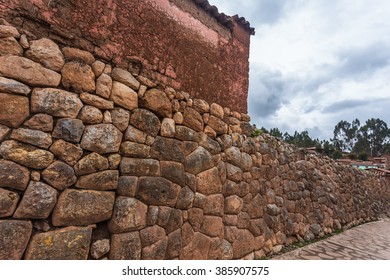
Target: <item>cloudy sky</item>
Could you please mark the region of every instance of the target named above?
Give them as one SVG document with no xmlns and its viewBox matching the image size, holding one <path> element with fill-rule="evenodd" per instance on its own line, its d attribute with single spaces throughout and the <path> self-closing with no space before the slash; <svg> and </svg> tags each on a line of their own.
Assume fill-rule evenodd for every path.
<svg viewBox="0 0 390 280">
<path fill-rule="evenodd" d="M 376 0 L 208 0 L 211 4 L 216 5 L 220 11 L 230 15 L 238 14 L 246 18 L 256 30 L 256 35 L 251 38 L 250 71 L 250 83 L 248 107 L 253 122 L 259 127 L 263 126 L 267 128 L 277 127 L 283 131 L 290 132 L 308 130 L 312 138 L 328 139 L 332 137 L 334 126 L 341 120 L 351 121 L 357 117 L 362 123 L 369 118 L 380 118 L 390 125 L 390 1 Z"/>
</svg>

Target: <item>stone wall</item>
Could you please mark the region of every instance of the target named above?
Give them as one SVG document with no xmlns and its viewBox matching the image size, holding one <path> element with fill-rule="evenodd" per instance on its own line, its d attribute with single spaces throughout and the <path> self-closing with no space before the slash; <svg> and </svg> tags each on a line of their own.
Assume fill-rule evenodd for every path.
<svg viewBox="0 0 390 280">
<path fill-rule="evenodd" d="M 249 60 L 249 36 L 255 32 L 245 20 L 220 14 L 204 0 L 111 0 L 78 1 L 72 0 L 42 0 L 38 1 L 26 0 L 0 0 L 0 17 L 5 17 L 12 23 L 27 32 L 31 32 L 39 38 L 46 37 L 62 44 L 86 50 L 92 53 L 97 57 L 106 61 L 111 61 L 135 75 L 144 75 L 150 79 L 190 93 L 194 97 L 206 100 L 210 103 L 215 102 L 241 112 L 246 112 L 247 106 Z"/>
<path fill-rule="evenodd" d="M 58 44 L 47 38 L 35 40 L 3 21 L 0 31 L 0 259 L 252 259 L 278 252 L 282 247 L 297 241 L 314 239 L 334 230 L 373 220 L 389 212 L 390 191 L 389 182 L 376 176 L 338 164 L 328 158 L 311 155 L 267 135 L 251 138 L 252 130 L 248 116 L 200 99 L 192 98 L 188 93 L 154 83 L 146 77 L 133 75 L 128 71 L 97 59 L 92 53 Z"/>
</svg>

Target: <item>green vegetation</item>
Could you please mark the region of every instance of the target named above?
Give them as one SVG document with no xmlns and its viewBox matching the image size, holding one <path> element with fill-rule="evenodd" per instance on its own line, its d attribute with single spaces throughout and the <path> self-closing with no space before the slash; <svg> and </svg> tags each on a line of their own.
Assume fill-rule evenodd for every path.
<svg viewBox="0 0 390 280">
<path fill-rule="evenodd" d="M 273 136 L 281 139 L 288 143 L 304 148 L 310 148 L 315 147 L 316 151 L 334 159 L 342 158 L 342 152 L 349 152 L 348 158 L 354 160 L 358 159 L 363 160 L 367 160 L 369 156 L 380 156 L 387 153 L 390 153 L 390 130 L 384 120 L 371 118 L 362 125 L 358 119 L 353 120 L 351 123 L 343 120 L 338 123 L 334 129 L 334 135 L 332 139 L 327 140 L 311 139 L 307 130 L 300 132 L 295 131 L 294 135 L 290 135 L 288 132 L 283 133 L 277 128 L 271 128 L 269 131 L 263 127 L 254 131 L 253 135 L 264 133 L 268 133 Z"/>
</svg>

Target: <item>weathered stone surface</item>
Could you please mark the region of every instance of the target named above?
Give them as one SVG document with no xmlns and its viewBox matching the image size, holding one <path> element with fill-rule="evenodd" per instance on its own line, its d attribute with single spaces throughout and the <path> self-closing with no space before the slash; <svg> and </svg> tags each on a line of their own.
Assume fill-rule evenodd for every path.
<svg viewBox="0 0 390 280">
<path fill-rule="evenodd" d="M 64 47 L 62 50 L 62 51 L 64 55 L 67 60 L 76 61 L 78 61 L 86 64 L 91 65 L 95 62 L 95 59 L 93 55 L 89 52 L 85 51 L 75 48 L 68 47 Z"/>
<path fill-rule="evenodd" d="M 175 139 L 160 137 L 158 136 L 152 146 L 150 154 L 152 158 L 157 158 L 161 160 L 174 161 L 183 162 L 185 159 L 185 157 L 197 148 L 197 144 L 192 142 L 187 142 L 179 141 Z"/>
<path fill-rule="evenodd" d="M 197 111 L 202 114 L 204 113 L 208 113 L 210 108 L 209 104 L 205 101 L 201 99 L 194 99 L 193 102 L 193 108 Z"/>
<path fill-rule="evenodd" d="M 110 76 L 105 74 L 103 74 L 97 79 L 96 84 L 96 94 L 106 99 L 110 98 L 112 86 L 113 84 L 112 80 Z"/>
<path fill-rule="evenodd" d="M 0 111 L 0 123 L 14 128 L 19 127 L 29 115 L 29 101 L 27 97 L 25 97 L 9 94 L 4 93 L 0 93 L 0 104 L 6 104 L 6 106 L 2 106 L 2 108 Z"/>
<path fill-rule="evenodd" d="M 130 125 L 129 125 L 125 133 L 125 137 L 124 135 L 125 140 L 126 140 L 139 143 L 145 143 L 147 135 L 147 134 Z"/>
<path fill-rule="evenodd" d="M 228 132 L 228 125 L 224 122 L 218 118 L 214 116 L 210 116 L 208 123 L 208 124 L 217 134 L 218 135 L 227 134 Z"/>
<path fill-rule="evenodd" d="M 222 185 L 219 177 L 218 170 L 215 166 L 214 168 L 210 169 L 198 174 L 196 177 L 197 181 L 197 187 L 196 185 L 197 192 L 207 195 L 213 194 L 217 194 L 222 192 Z"/>
<path fill-rule="evenodd" d="M 196 131 L 203 131 L 204 125 L 203 119 L 201 115 L 198 112 L 191 108 L 187 108 L 184 110 L 183 119 L 184 117 L 183 124 L 184 125 Z"/>
<path fill-rule="evenodd" d="M 241 165 L 241 152 L 239 148 L 237 147 L 231 147 L 225 150 L 226 161 L 232 164 L 238 167 L 242 166 Z"/>
<path fill-rule="evenodd" d="M 228 163 L 226 163 L 226 167 L 227 179 L 231 180 L 235 182 L 240 182 L 242 179 L 243 172 L 242 171 L 239 167 L 233 165 Z"/>
<path fill-rule="evenodd" d="M 224 117 L 224 111 L 222 107 L 218 104 L 214 103 L 212 103 L 210 107 L 210 114 L 220 119 L 223 119 Z"/>
<path fill-rule="evenodd" d="M 178 185 L 174 184 L 167 180 L 161 177 L 143 177 L 139 179 L 139 184 L 137 192 L 136 197 L 148 205 L 167 206 L 174 207 L 181 188 Z"/>
<path fill-rule="evenodd" d="M 101 154 L 118 152 L 122 138 L 122 134 L 114 125 L 110 124 L 99 124 L 97 125 L 90 125 L 86 127 L 84 134 L 81 141 L 81 148 Z"/>
<path fill-rule="evenodd" d="M 161 124 L 159 119 L 156 115 L 149 111 L 144 109 L 135 109 L 130 119 L 130 123 L 135 127 L 144 132 L 155 137 L 158 133 L 160 129 Z"/>
<path fill-rule="evenodd" d="M 25 56 L 33 60 L 52 70 L 59 72 L 64 64 L 64 58 L 57 44 L 51 40 L 46 38 L 44 38 L 37 40 L 30 42 L 30 48 L 26 51 Z"/>
<path fill-rule="evenodd" d="M 197 132 L 196 132 L 193 130 L 184 126 L 176 126 L 175 130 L 176 130 L 175 134 L 175 138 L 176 138 L 183 141 L 197 141 Z"/>
<path fill-rule="evenodd" d="M 0 38 L 9 37 L 19 38 L 20 36 L 20 34 L 16 28 L 12 26 L 8 25 L 0 25 Z"/>
<path fill-rule="evenodd" d="M 0 77 L 0 92 L 7 93 L 22 95 L 27 96 L 28 92 L 29 94 L 31 90 L 28 86 L 24 85 L 24 84 L 12 79 L 8 79 L 3 77 Z"/>
<path fill-rule="evenodd" d="M 83 153 L 83 150 L 79 147 L 73 144 L 60 139 L 53 143 L 54 144 L 50 147 L 50 151 L 56 156 L 60 159 L 64 161 L 68 164 L 72 166 L 76 164 L 78 160 L 82 157 Z"/>
<path fill-rule="evenodd" d="M 13 214 L 16 208 L 17 204 L 19 200 L 19 196 L 17 193 L 0 188 L 0 218 L 9 217 Z"/>
<path fill-rule="evenodd" d="M 193 236 L 188 244 L 182 250 L 180 257 L 181 260 L 204 260 L 208 259 L 208 254 L 211 244 L 211 238 L 201 233 L 197 232 Z"/>
<path fill-rule="evenodd" d="M 85 124 L 90 124 L 90 125 L 94 124 L 98 124 L 102 122 L 103 120 L 103 115 L 101 111 L 97 108 L 92 106 L 86 105 L 81 110 L 78 116 L 79 119 Z"/>
<path fill-rule="evenodd" d="M 172 114 L 172 104 L 163 91 L 156 89 L 151 89 L 147 91 L 146 91 L 143 97 L 140 101 L 140 105 L 145 108 L 148 109 L 153 112 L 157 115 L 164 118 L 170 118 Z"/>
<path fill-rule="evenodd" d="M 19 205 L 14 214 L 14 218 L 29 219 L 44 219 L 48 218 L 54 207 L 57 201 L 57 191 L 53 188 L 46 184 L 39 182 L 34 182 L 32 181 L 27 188 Z"/>
<path fill-rule="evenodd" d="M 117 154 L 110 154 L 108 157 L 109 169 L 113 170 L 118 169 L 118 167 L 121 161 L 121 155 Z"/>
<path fill-rule="evenodd" d="M 48 149 L 51 144 L 52 144 L 52 140 L 51 135 L 41 131 L 22 128 L 18 128 L 13 130 L 10 136 L 11 139 L 26 143 L 31 144 L 38 147 Z"/>
<path fill-rule="evenodd" d="M 223 222 L 221 217 L 211 216 L 204 216 L 202 225 L 199 231 L 206 235 L 212 237 L 218 237 L 222 236 L 224 231 L 224 227 Z"/>
<path fill-rule="evenodd" d="M 107 100 L 96 95 L 85 92 L 84 92 L 80 94 L 80 98 L 84 103 L 95 107 L 102 110 L 110 110 L 114 108 L 114 102 L 112 101 Z"/>
<path fill-rule="evenodd" d="M 78 119 L 67 118 L 63 118 L 58 120 L 52 134 L 53 137 L 56 138 L 63 139 L 63 140 L 76 143 L 80 142 L 80 140 L 83 134 L 85 127 L 82 121 Z"/>
<path fill-rule="evenodd" d="M 138 186 L 138 177 L 130 176 L 120 176 L 118 180 L 117 194 L 121 196 L 134 197 L 135 197 Z"/>
<path fill-rule="evenodd" d="M 173 119 L 175 120 L 175 123 L 179 125 L 183 123 L 184 120 L 183 115 L 181 112 L 177 112 L 173 115 Z M 176 110 L 175 108 L 174 110 Z"/>
<path fill-rule="evenodd" d="M 133 231 L 143 229 L 146 225 L 147 207 L 144 203 L 134 198 L 120 196 L 116 198 L 113 214 L 111 219 L 108 223 L 108 227 L 111 233 L 121 233 Z"/>
<path fill-rule="evenodd" d="M 6 37 L 4 38 L 0 38 L 0 56 L 13 55 L 19 55 L 19 56 L 23 55 L 23 49 L 19 44 L 15 38 L 11 37 Z"/>
<path fill-rule="evenodd" d="M 203 209 L 205 215 L 213 215 L 222 217 L 224 212 L 224 198 L 222 194 L 214 194 L 206 197 L 206 200 Z"/>
<path fill-rule="evenodd" d="M 194 192 L 188 187 L 187 186 L 183 188 L 182 188 L 179 194 L 176 205 L 176 208 L 181 209 L 188 209 L 192 207 L 195 196 Z"/>
<path fill-rule="evenodd" d="M 0 220 L 0 260 L 20 260 L 22 257 L 30 238 L 32 230 L 32 225 L 30 221 L 3 220 Z"/>
<path fill-rule="evenodd" d="M 55 117 L 76 118 L 79 112 L 83 105 L 77 94 L 62 90 L 58 89 L 48 88 L 42 89 L 34 89 L 31 98 L 31 111 L 34 113 L 45 113 L 51 115 Z"/>
<path fill-rule="evenodd" d="M 183 164 L 177 162 L 167 161 L 161 161 L 160 163 L 162 176 L 171 181 L 183 187 L 184 187 L 186 183 L 186 179 L 185 172 Z"/>
<path fill-rule="evenodd" d="M 120 164 L 120 171 L 122 175 L 141 176 L 160 176 L 160 165 L 159 161 L 151 159 L 142 159 L 123 157 Z"/>
<path fill-rule="evenodd" d="M 161 227 L 157 225 L 153 225 L 155 226 L 148 227 L 140 231 L 140 235 L 141 243 L 143 247 L 149 246 L 157 242 L 162 239 L 166 236 L 165 230 Z"/>
<path fill-rule="evenodd" d="M 38 114 L 34 115 L 28 120 L 24 123 L 24 126 L 26 126 L 31 129 L 40 130 L 46 132 L 51 132 L 53 129 L 53 117 L 49 115 L 43 114 Z"/>
<path fill-rule="evenodd" d="M 237 214 L 242 210 L 243 206 L 243 200 L 239 197 L 237 195 L 233 195 L 225 198 L 224 208 L 224 212 L 227 214 Z M 261 205 L 258 205 L 259 208 L 261 208 Z"/>
<path fill-rule="evenodd" d="M 173 259 L 179 257 L 180 253 L 182 249 L 182 242 L 181 229 L 179 229 L 173 232 L 168 235 L 168 242 L 167 246 L 165 259 Z"/>
<path fill-rule="evenodd" d="M 138 108 L 138 95 L 134 90 L 122 83 L 114 81 L 112 85 L 112 88 L 110 98 L 115 104 L 116 105 L 124 108 L 129 110 L 133 110 L 137 108 Z"/>
<path fill-rule="evenodd" d="M 73 226 L 43 233 L 38 233 L 34 235 L 26 251 L 25 259 L 30 260 L 87 260 L 90 246 L 92 232 L 92 228 L 88 227 L 75 227 Z"/>
<path fill-rule="evenodd" d="M 61 70 L 62 78 L 62 85 L 67 89 L 71 89 L 77 93 L 86 92 L 91 92 L 95 91 L 95 76 L 90 66 L 76 62 L 71 61 L 66 63 Z"/>
<path fill-rule="evenodd" d="M 5 187 L 12 188 L 17 190 L 24 191 L 26 188 L 30 178 L 30 173 L 28 169 L 17 164 L 11 161 L 5 160 L 0 160 L 0 187 Z"/>
<path fill-rule="evenodd" d="M 111 249 L 109 253 L 109 260 L 137 260 L 141 259 L 141 249 L 142 249 L 140 237 L 138 232 L 128 232 L 130 233 L 114 234 L 111 237 Z"/>
<path fill-rule="evenodd" d="M 28 49 L 30 46 L 30 44 L 26 35 L 24 34 L 23 33 L 20 37 L 20 38 L 19 42 L 21 46 L 25 49 Z"/>
<path fill-rule="evenodd" d="M 4 158 L 34 169 L 44 169 L 52 163 L 54 156 L 52 153 L 45 150 L 39 149 L 33 146 L 26 144 L 21 143 L 13 140 L 9 140 L 3 142 L 0 147 L 0 155 Z"/>
<path fill-rule="evenodd" d="M 103 72 L 105 68 L 105 64 L 103 62 L 99 61 L 95 61 L 92 65 L 92 69 L 96 77 L 98 77 L 103 74 Z"/>
<path fill-rule="evenodd" d="M 89 174 L 92 173 L 108 169 L 108 159 L 94 152 L 84 157 L 79 161 L 77 163 L 74 167 L 76 174 L 81 175 Z"/>
<path fill-rule="evenodd" d="M 119 171 L 115 170 L 105 170 L 107 171 L 103 171 L 82 176 L 77 180 L 76 187 L 79 188 L 86 189 L 90 189 L 102 191 L 107 190 L 114 190 L 117 188 L 119 175 Z"/>
<path fill-rule="evenodd" d="M 58 198 L 58 201 L 53 211 L 52 218 L 52 222 L 54 226 L 81 225 L 87 225 L 107 220 L 111 218 L 113 208 L 115 199 L 115 192 L 106 192 L 90 190 L 83 190 L 65 189 Z"/>
<path fill-rule="evenodd" d="M 168 238 L 166 237 L 149 246 L 142 249 L 142 259 L 149 260 L 164 260 L 166 253 Z"/>
<path fill-rule="evenodd" d="M 203 210 L 199 208 L 194 208 L 194 207 L 188 210 L 188 220 L 192 227 L 195 232 L 199 231 L 203 221 Z"/>
<path fill-rule="evenodd" d="M 203 147 L 199 147 L 189 155 L 186 158 L 184 163 L 186 171 L 195 175 L 208 169 L 212 168 L 214 165 L 211 154 L 205 149 Z"/>
<path fill-rule="evenodd" d="M 6 126 L 0 124 L 0 142 L 2 142 L 10 131 L 12 130 Z"/>
<path fill-rule="evenodd" d="M 27 84 L 31 86 L 40 86 L 57 87 L 59 84 L 61 79 L 61 75 L 51 70 L 50 70 L 31 60 L 23 57 L 15 56 L 2 56 L 0 59 L 0 74 L 5 77 L 14 79 Z"/>
<path fill-rule="evenodd" d="M 140 86 L 140 84 L 128 71 L 115 67 L 112 71 L 111 76 L 114 80 L 124 84 L 134 90 L 138 90 Z"/>
<path fill-rule="evenodd" d="M 198 135 L 198 141 L 199 145 L 203 147 L 207 150 L 212 154 L 215 155 L 220 153 L 221 152 L 221 148 L 218 142 L 214 140 L 209 137 L 203 132 L 199 132 Z"/>
<path fill-rule="evenodd" d="M 132 157 L 137 158 L 146 158 L 149 156 L 150 148 L 149 146 L 142 144 L 126 141 L 122 143 L 120 149 L 120 154 L 124 156 Z"/>
<path fill-rule="evenodd" d="M 47 168 L 42 172 L 42 176 L 43 180 L 58 190 L 62 191 L 63 190 L 75 184 L 77 180 L 74 171 L 72 167 L 60 161 L 55 161 Z"/>
<path fill-rule="evenodd" d="M 91 246 L 90 253 L 90 254 L 94 259 L 98 259 L 102 257 L 107 254 L 110 250 L 110 240 L 108 239 L 103 239 L 95 241 Z"/>
<path fill-rule="evenodd" d="M 233 257 L 236 259 L 242 258 L 253 251 L 254 239 L 253 235 L 247 230 L 245 229 L 238 229 L 235 236 L 235 240 L 233 243 Z"/>
<path fill-rule="evenodd" d="M 209 137 L 213 139 L 215 139 L 217 136 L 217 132 L 209 126 L 207 125 L 204 130 L 204 133 Z"/>
<path fill-rule="evenodd" d="M 160 131 L 161 136 L 165 137 L 169 137 L 171 138 L 175 136 L 175 121 L 172 119 L 168 118 L 164 118 L 161 125 L 161 133 Z"/>
<path fill-rule="evenodd" d="M 112 123 L 122 132 L 126 130 L 128 126 L 130 118 L 130 114 L 125 110 L 121 108 L 115 108 L 115 109 L 111 111 L 111 113 Z"/>
</svg>

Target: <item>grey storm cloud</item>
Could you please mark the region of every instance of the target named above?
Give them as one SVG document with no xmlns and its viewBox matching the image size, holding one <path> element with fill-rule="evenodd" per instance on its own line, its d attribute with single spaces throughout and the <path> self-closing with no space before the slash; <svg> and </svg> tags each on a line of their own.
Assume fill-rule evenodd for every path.
<svg viewBox="0 0 390 280">
<path fill-rule="evenodd" d="M 367 72 L 371 73 L 379 69 L 389 66 L 390 62 L 390 44 L 383 42 L 375 42 L 363 48 L 348 49 L 348 50 L 339 53 L 339 60 L 343 62 L 342 66 L 338 70 L 336 74 L 347 76 L 360 75 Z"/>
</svg>

